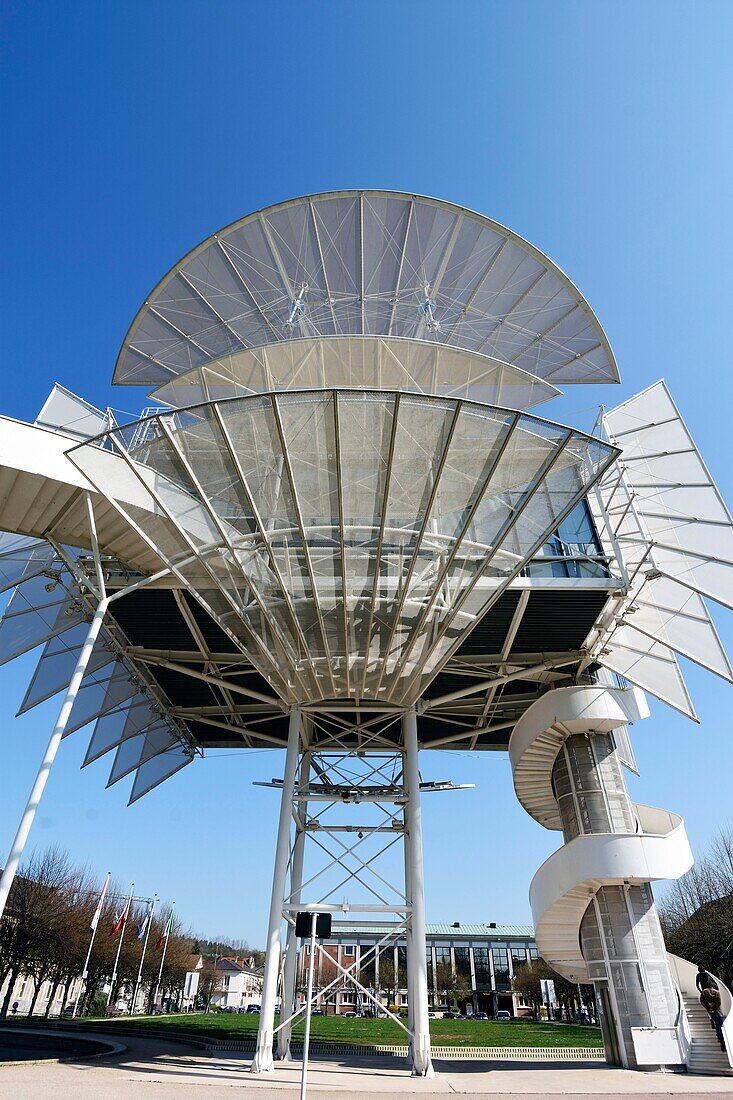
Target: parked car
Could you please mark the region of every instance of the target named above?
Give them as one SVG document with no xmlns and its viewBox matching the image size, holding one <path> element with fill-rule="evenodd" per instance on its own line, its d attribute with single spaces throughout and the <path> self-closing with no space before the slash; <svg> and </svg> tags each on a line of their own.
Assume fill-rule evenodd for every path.
<svg viewBox="0 0 733 1100">
<path fill-rule="evenodd" d="M 459 1012 L 448 1011 L 443 1013 L 443 1018 L 448 1019 L 460 1020 L 464 1020 L 467 1018 Z"/>
<path fill-rule="evenodd" d="M 62 1019 L 67 1019 L 72 1017 L 74 1013 L 74 1004 L 67 1004 L 63 1009 L 60 1015 Z M 78 1012 L 77 1015 L 81 1015 Z"/>
<path fill-rule="evenodd" d="M 504 1010 L 500 1010 L 495 1013 L 494 1019 L 498 1020 L 505 1021 L 511 1021 L 513 1017 L 508 1011 Z"/>
<path fill-rule="evenodd" d="M 489 1019 L 488 1014 L 484 1012 L 477 1012 L 472 1014 L 473 1015 L 467 1018 L 475 1020 L 485 1021 Z"/>
<path fill-rule="evenodd" d="M 311 1013 L 312 1016 L 326 1016 L 327 1014 L 325 1009 L 321 1008 L 314 1008 Z"/>
<path fill-rule="evenodd" d="M 261 1011 L 261 1005 L 257 1004 L 251 1004 L 246 1007 L 246 1014 L 259 1014 Z"/>
<path fill-rule="evenodd" d="M 349 1011 L 343 1012 L 341 1015 L 345 1017 L 353 1018 L 358 1016 L 359 1015 L 356 1011 L 350 1010 Z"/>
</svg>

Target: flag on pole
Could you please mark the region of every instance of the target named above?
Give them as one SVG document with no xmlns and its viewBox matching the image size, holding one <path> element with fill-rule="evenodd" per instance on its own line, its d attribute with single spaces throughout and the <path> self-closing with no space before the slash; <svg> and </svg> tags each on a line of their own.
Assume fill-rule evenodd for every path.
<svg viewBox="0 0 733 1100">
<path fill-rule="evenodd" d="M 103 885 L 98 903 L 90 924 L 90 932 L 93 936 L 96 931 L 102 911 L 104 902 L 110 879 L 110 874 L 109 871 Z"/>
<path fill-rule="evenodd" d="M 116 916 L 115 921 L 110 931 L 110 935 L 119 935 L 122 931 L 128 918 L 132 900 L 131 896 L 126 902 L 122 911 Z"/>
<path fill-rule="evenodd" d="M 161 949 L 168 938 L 172 930 L 173 920 L 173 909 L 171 909 L 167 922 L 155 946 L 156 949 Z"/>
<path fill-rule="evenodd" d="M 137 925 L 137 939 L 142 940 L 145 936 L 151 920 L 153 909 L 153 902 L 150 901 L 142 919 Z"/>
</svg>

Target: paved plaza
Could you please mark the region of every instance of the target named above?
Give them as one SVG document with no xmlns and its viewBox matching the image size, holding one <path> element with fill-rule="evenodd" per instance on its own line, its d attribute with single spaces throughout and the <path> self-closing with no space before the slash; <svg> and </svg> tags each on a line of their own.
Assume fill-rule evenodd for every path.
<svg viewBox="0 0 733 1100">
<path fill-rule="evenodd" d="M 192 1046 L 125 1036 L 126 1050 L 93 1060 L 0 1065 L 0 1100 L 190 1100 L 227 1100 L 237 1091 L 254 1093 L 261 1100 L 271 1097 L 285 1098 L 299 1094 L 300 1062 L 278 1063 L 272 1073 L 255 1076 L 249 1073 L 250 1058 L 234 1053 L 210 1054 Z M 315 1097 L 335 1094 L 354 1100 L 373 1095 L 391 1099 L 407 1095 L 493 1097 L 514 1095 L 595 1097 L 600 1096 L 637 1097 L 653 1095 L 681 1098 L 705 1095 L 733 1095 L 732 1078 L 640 1073 L 601 1066 L 462 1062 L 436 1062 L 437 1075 L 431 1079 L 410 1077 L 401 1063 L 382 1058 L 335 1058 L 311 1063 L 308 1094 Z"/>
</svg>

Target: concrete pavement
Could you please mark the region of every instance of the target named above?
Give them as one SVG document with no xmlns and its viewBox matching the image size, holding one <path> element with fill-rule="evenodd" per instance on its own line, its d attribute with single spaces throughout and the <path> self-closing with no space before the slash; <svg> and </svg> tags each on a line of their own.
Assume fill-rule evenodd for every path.
<svg viewBox="0 0 733 1100">
<path fill-rule="evenodd" d="M 347 1100 L 365 1100 L 375 1096 L 382 1100 L 401 1100 L 406 1096 L 466 1096 L 476 1100 L 521 1095 L 548 1098 L 572 1095 L 579 1100 L 596 1100 L 600 1095 L 637 1099 L 643 1096 L 668 1096 L 678 1100 L 708 1096 L 733 1096 L 733 1078 L 637 1073 L 597 1065 L 455 1062 L 436 1062 L 437 1076 L 432 1080 L 413 1079 L 399 1062 L 379 1058 L 333 1059 L 313 1061 L 309 1077 L 309 1095 L 318 1100 L 334 1094 Z M 90 1061 L 0 1066 L 0 1100 L 177 1100 L 233 1100 L 237 1093 L 249 1092 L 254 1100 L 288 1100 L 297 1094 L 300 1080 L 300 1063 L 278 1064 L 271 1075 L 254 1076 L 248 1072 L 250 1059 L 235 1053 L 210 1053 L 182 1044 L 125 1036 L 127 1050 Z"/>
</svg>

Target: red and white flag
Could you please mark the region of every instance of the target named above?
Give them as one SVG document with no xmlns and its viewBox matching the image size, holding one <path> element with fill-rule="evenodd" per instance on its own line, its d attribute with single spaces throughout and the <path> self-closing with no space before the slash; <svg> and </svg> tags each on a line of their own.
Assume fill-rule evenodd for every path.
<svg viewBox="0 0 733 1100">
<path fill-rule="evenodd" d="M 114 923 L 110 931 L 110 935 L 117 935 L 121 933 L 129 916 L 131 905 L 131 898 L 127 900 L 127 901 L 121 913 L 117 915 Z"/>
<path fill-rule="evenodd" d="M 155 945 L 155 949 L 161 949 L 167 941 L 173 926 L 173 909 L 171 909 L 167 922 L 160 936 Z"/>
<path fill-rule="evenodd" d="M 102 911 L 104 902 L 110 879 L 110 874 L 109 871 L 104 882 L 98 903 L 90 924 L 90 933 L 93 935 L 96 931 Z"/>
</svg>

